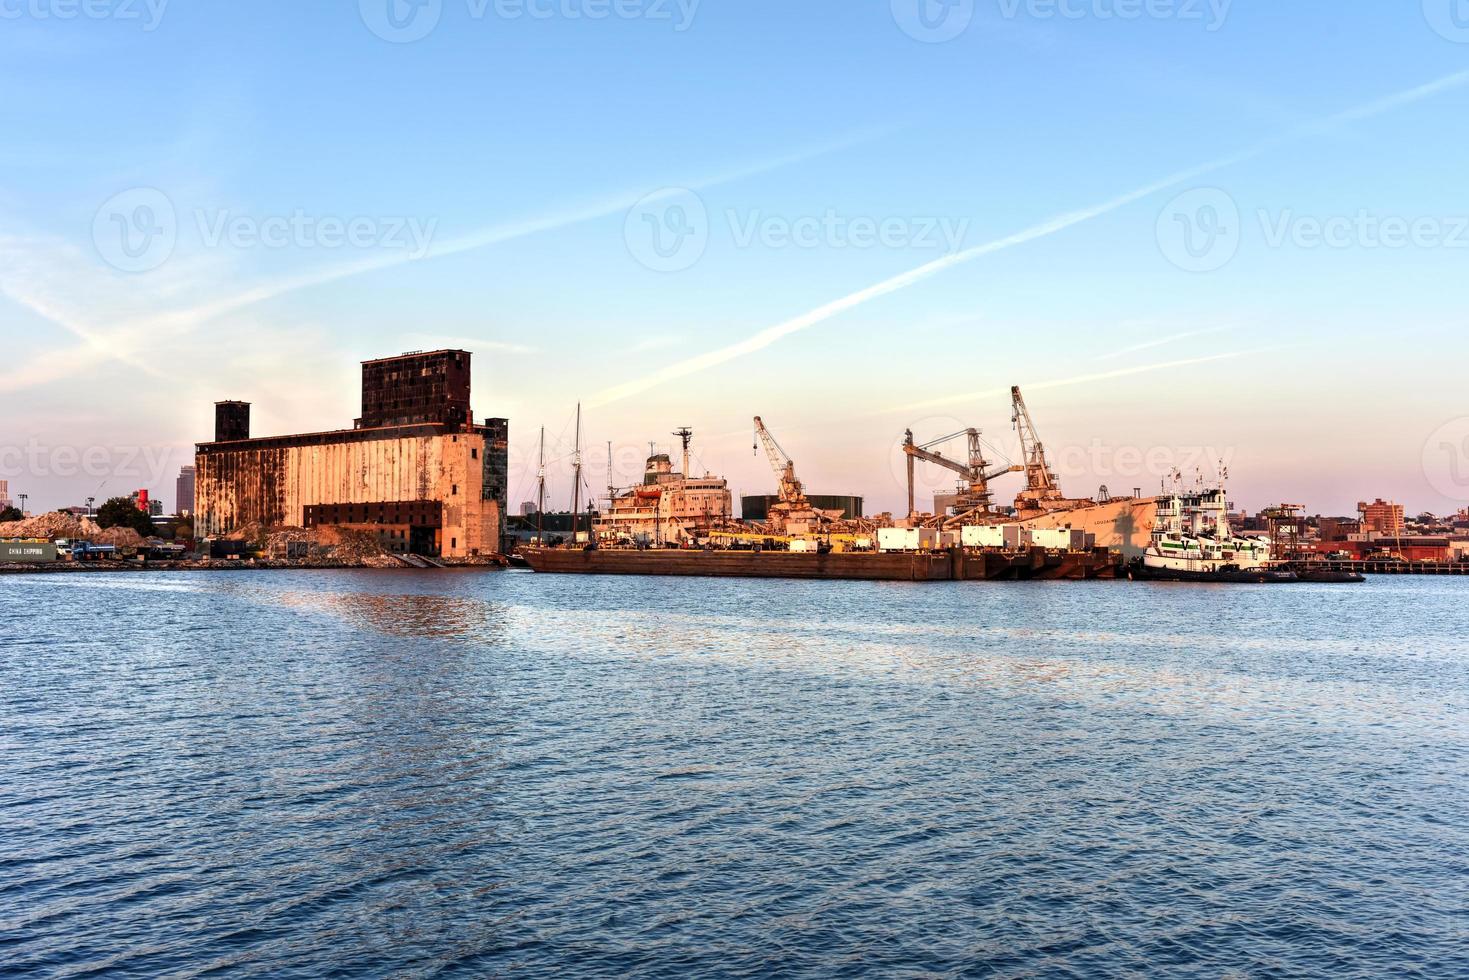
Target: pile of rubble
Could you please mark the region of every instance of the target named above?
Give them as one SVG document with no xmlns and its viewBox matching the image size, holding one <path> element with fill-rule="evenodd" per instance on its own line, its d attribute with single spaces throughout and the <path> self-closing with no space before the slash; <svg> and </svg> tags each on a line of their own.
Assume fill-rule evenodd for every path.
<svg viewBox="0 0 1469 980">
<path fill-rule="evenodd" d="M 369 560 L 388 557 L 375 534 L 364 530 L 335 526 L 324 526 L 316 529 L 316 536 L 318 544 L 329 551 L 331 557 L 348 562 L 360 562 L 365 563 Z"/>
<path fill-rule="evenodd" d="M 264 530 L 247 529 L 244 538 L 248 540 L 264 539 L 262 550 L 268 560 L 291 559 L 338 562 L 344 565 L 363 565 L 371 568 L 400 564 L 384 550 L 375 534 L 369 531 L 335 526 L 322 526 L 310 529 L 290 526 L 279 526 Z"/>
<path fill-rule="evenodd" d="M 0 523 L 0 537 L 55 540 L 59 539 L 95 541 L 102 532 L 102 528 L 86 517 L 79 518 L 65 513 L 53 512 L 14 522 Z"/>
<path fill-rule="evenodd" d="M 128 527 L 116 526 L 104 530 L 100 530 L 88 538 L 93 544 L 114 546 L 120 549 L 138 548 L 143 545 L 144 539 L 137 531 Z"/>
</svg>

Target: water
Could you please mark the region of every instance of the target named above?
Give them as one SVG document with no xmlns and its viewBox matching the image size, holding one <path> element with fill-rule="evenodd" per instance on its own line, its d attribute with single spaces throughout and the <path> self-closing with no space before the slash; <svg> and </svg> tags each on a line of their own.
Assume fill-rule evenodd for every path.
<svg viewBox="0 0 1469 980">
<path fill-rule="evenodd" d="M 1378 579 L 1362 587 L 1211 588 L 1091 583 L 905 585 L 535 577 L 527 573 L 263 572 L 0 578 L 0 975 L 13 976 L 423 975 L 746 976 L 1465 975 L 1469 973 L 1469 636 L 1465 630 L 1469 579 Z"/>
</svg>

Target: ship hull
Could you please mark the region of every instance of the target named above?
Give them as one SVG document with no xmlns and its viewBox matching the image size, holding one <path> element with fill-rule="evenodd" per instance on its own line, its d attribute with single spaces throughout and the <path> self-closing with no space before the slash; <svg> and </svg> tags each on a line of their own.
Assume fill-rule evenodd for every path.
<svg viewBox="0 0 1469 980">
<path fill-rule="evenodd" d="M 952 579 L 951 559 L 947 553 L 831 553 L 827 554 L 763 551 L 617 550 L 533 549 L 524 553 L 529 564 L 537 573 L 817 579 L 884 581 L 939 581 Z"/>
<path fill-rule="evenodd" d="M 601 549 L 597 550 L 533 549 L 523 553 L 531 568 L 542 573 L 768 578 L 886 581 L 1086 580 L 1118 577 L 1118 558 L 1104 550 L 1072 553 L 1049 552 L 1039 549 L 1023 552 L 973 551 L 858 553 L 799 553 L 775 551 Z"/>
<path fill-rule="evenodd" d="M 1017 522 L 1020 526 L 1031 529 L 1071 528 L 1094 534 L 1096 547 L 1118 550 L 1128 560 L 1139 558 L 1148 550 L 1156 520 L 1156 498 L 1128 498 L 1101 503 L 1088 504 L 1071 509 L 1024 517 Z"/>
<path fill-rule="evenodd" d="M 1225 584 L 1282 584 L 1299 582 L 1299 578 L 1294 571 L 1283 568 L 1267 568 L 1263 567 L 1244 569 L 1234 567 L 1206 569 L 1187 569 L 1160 567 L 1138 561 L 1129 570 L 1129 578 L 1140 581 L 1156 581 Z"/>
</svg>

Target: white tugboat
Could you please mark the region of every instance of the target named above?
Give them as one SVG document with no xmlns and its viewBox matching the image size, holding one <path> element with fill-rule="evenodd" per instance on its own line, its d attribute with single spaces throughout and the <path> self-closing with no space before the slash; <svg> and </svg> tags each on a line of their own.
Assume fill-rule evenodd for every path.
<svg viewBox="0 0 1469 980">
<path fill-rule="evenodd" d="M 1158 498 L 1156 521 L 1150 544 L 1144 555 L 1132 567 L 1131 576 L 1138 579 L 1175 581 L 1264 583 L 1297 581 L 1296 573 L 1274 561 L 1270 541 L 1236 536 L 1230 527 L 1226 491 L 1222 485 L 1212 489 L 1200 489 L 1187 493 L 1175 490 Z"/>
</svg>

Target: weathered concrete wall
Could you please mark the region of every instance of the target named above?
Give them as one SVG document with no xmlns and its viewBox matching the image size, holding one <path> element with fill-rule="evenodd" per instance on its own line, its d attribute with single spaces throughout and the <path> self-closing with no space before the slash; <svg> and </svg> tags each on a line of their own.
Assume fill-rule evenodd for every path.
<svg viewBox="0 0 1469 980">
<path fill-rule="evenodd" d="M 202 447 L 196 458 L 196 525 L 202 534 L 223 534 L 250 523 L 302 526 L 306 506 L 337 503 L 370 503 L 423 500 L 443 503 L 442 555 L 458 557 L 498 550 L 499 512 L 495 500 L 482 500 L 485 442 L 483 434 L 457 433 L 364 439 L 344 437 L 339 443 L 318 437 L 296 444 L 233 448 L 226 446 Z"/>
</svg>

